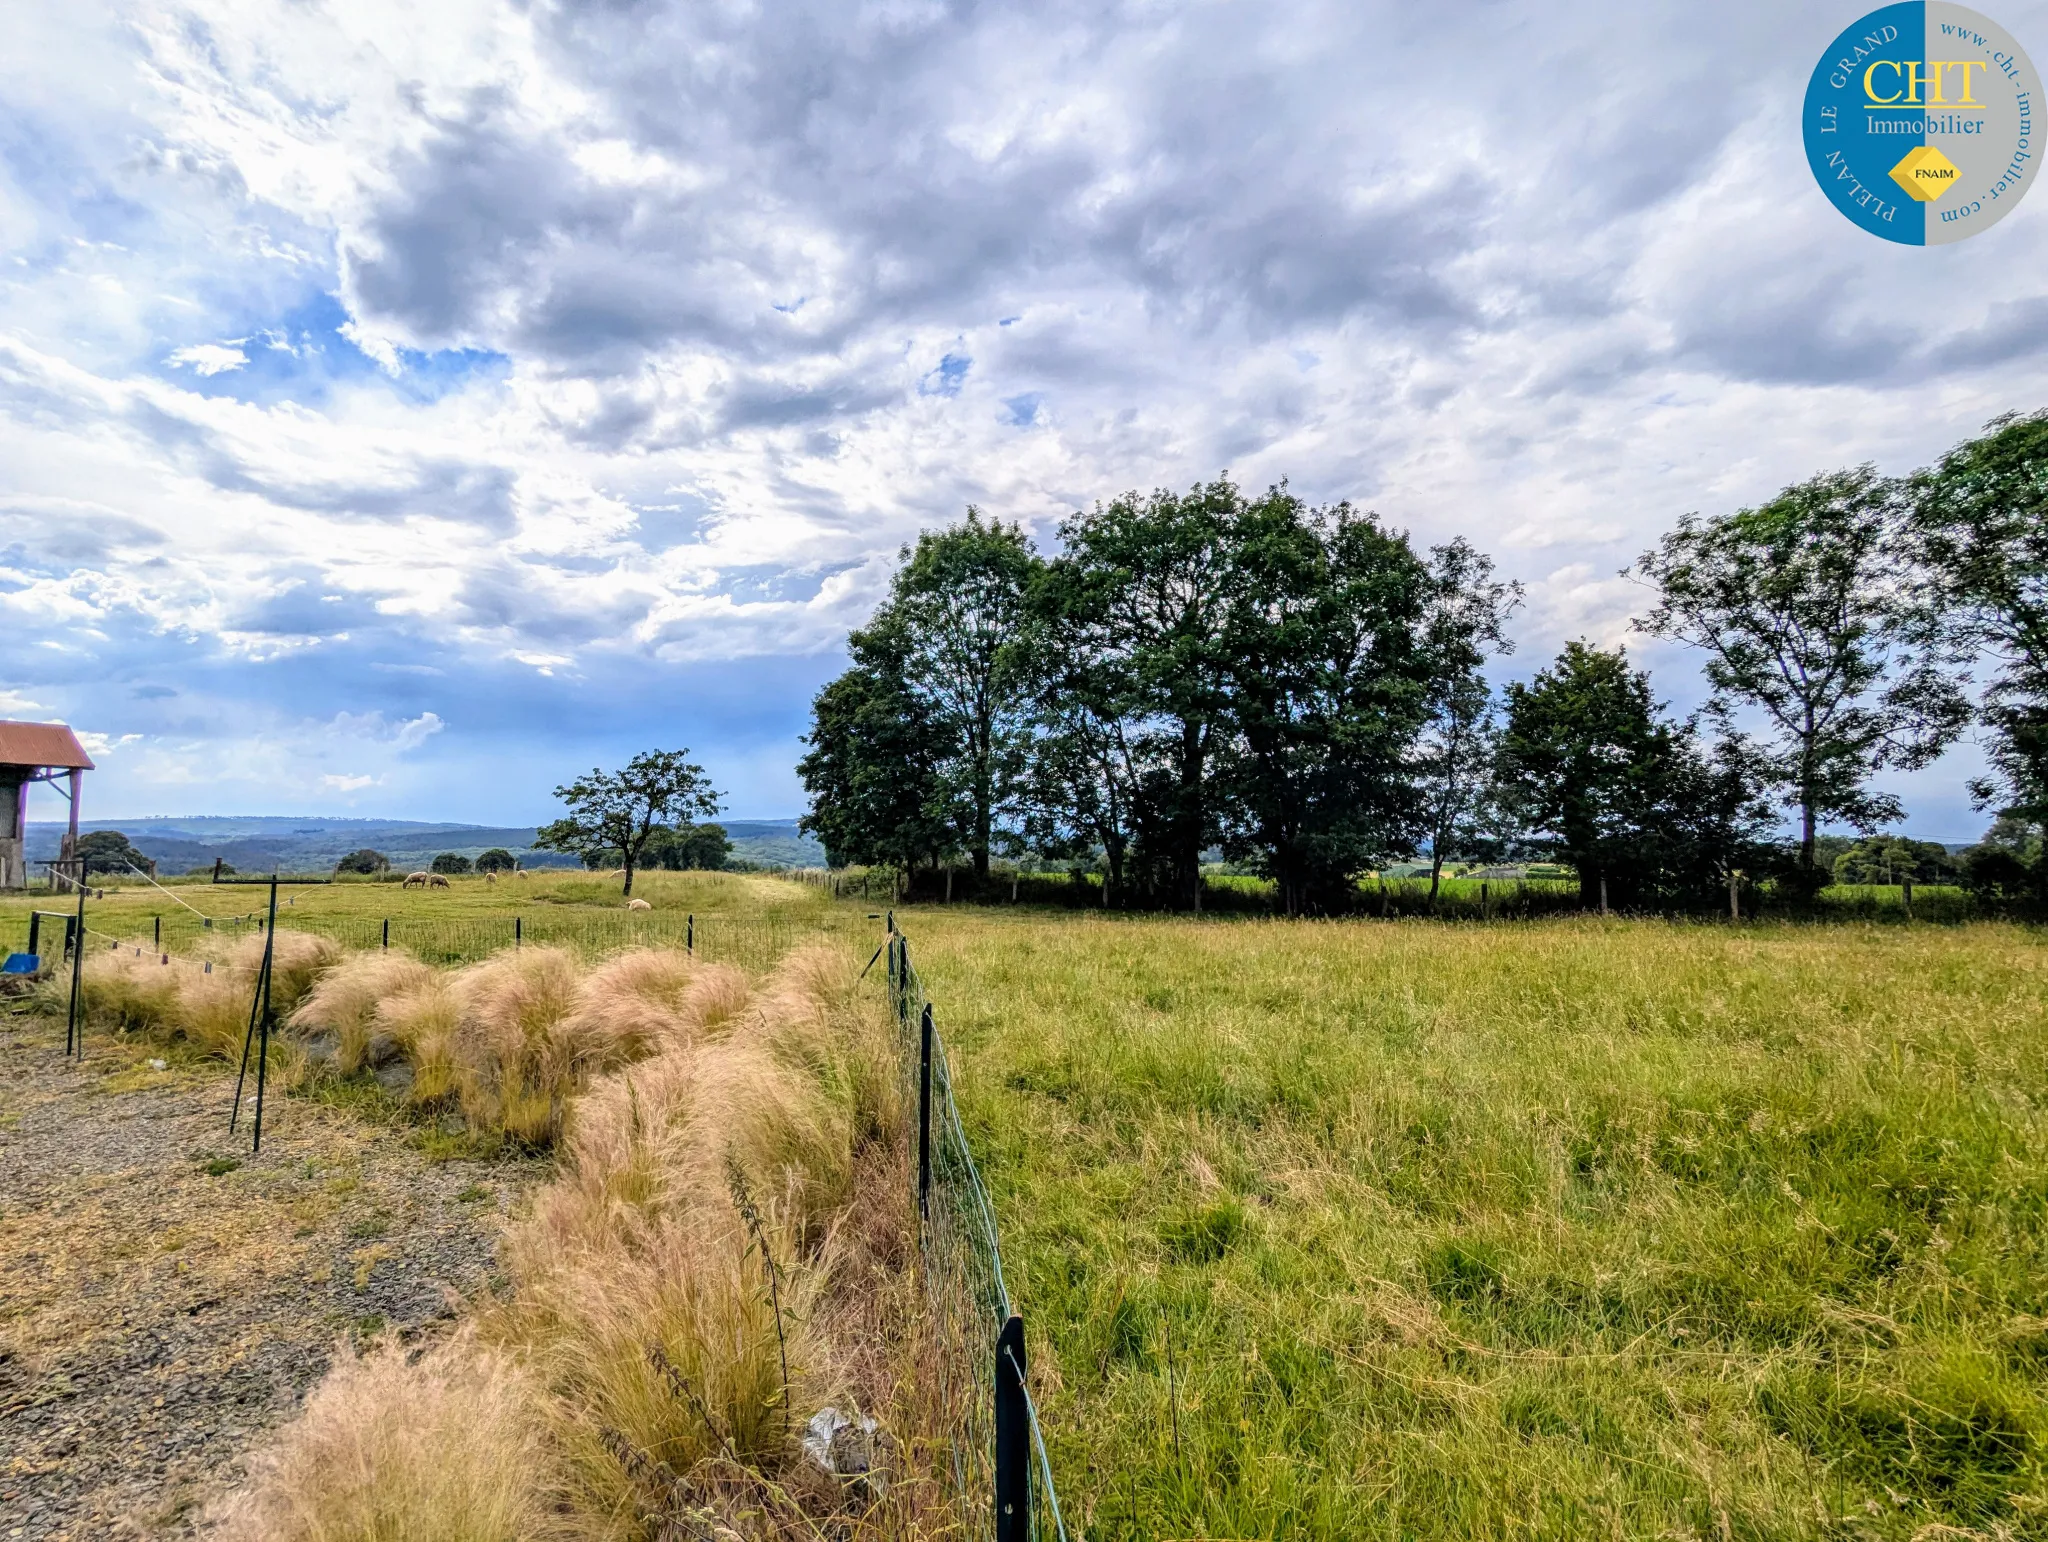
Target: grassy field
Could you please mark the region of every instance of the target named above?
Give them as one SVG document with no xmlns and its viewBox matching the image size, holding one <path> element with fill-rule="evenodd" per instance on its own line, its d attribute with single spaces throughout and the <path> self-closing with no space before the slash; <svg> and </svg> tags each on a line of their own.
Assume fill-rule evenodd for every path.
<svg viewBox="0 0 2048 1542">
<path fill-rule="evenodd" d="M 2048 1083 L 2048 954 L 2039 931 L 1988 923 L 1906 927 L 1894 905 L 1877 924 L 1692 924 L 1578 917 L 1516 922 L 1181 920 L 963 906 L 899 910 L 953 1053 L 963 1112 L 1001 1215 L 1010 1287 L 1026 1316 L 1051 1453 L 1069 1511 L 1090 1538 L 2048 1538 L 2048 1140 L 2040 1105 Z M 702 954 L 755 969 L 820 932 L 863 954 L 879 937 L 865 906 L 771 879 L 656 872 L 635 883 L 652 912 L 624 912 L 614 879 L 571 873 L 423 893 L 364 883 L 289 891 L 284 923 L 368 947 L 382 935 L 439 963 L 502 949 L 512 929 L 595 956 L 638 941 L 679 942 L 691 915 Z M 175 891 L 218 925 L 142 885 L 88 903 L 92 939 L 146 939 L 162 914 L 167 948 L 198 953 L 246 929 L 263 890 L 191 884 Z M 0 944 L 19 947 L 29 901 L 0 899 Z"/>
<path fill-rule="evenodd" d="M 963 1110 L 994 1192 L 1065 1500 L 1092 1538 L 1940 1538 L 2048 1535 L 2042 1452 L 2048 1364 L 2048 1041 L 2042 937 L 2017 927 L 1727 926 L 1579 919 L 1505 925 L 1139 921 L 920 907 L 900 914 L 954 1054 Z"/>
<path fill-rule="evenodd" d="M 474 962 L 512 944 L 516 933 L 527 943 L 563 944 L 591 957 L 639 944 L 683 946 L 691 932 L 702 957 L 757 970 L 766 967 L 798 940 L 825 930 L 873 929 L 851 905 L 835 905 L 817 888 L 762 877 L 658 871 L 636 875 L 634 897 L 648 901 L 652 911 L 627 911 L 617 878 L 576 871 L 540 871 L 523 880 L 452 877 L 446 890 L 406 890 L 392 883 L 354 882 L 280 886 L 280 926 L 332 937 L 349 948 L 372 948 L 388 942 L 436 965 Z M 158 937 L 171 953 L 200 954 L 253 931 L 268 902 L 268 886 L 175 880 L 158 887 L 134 880 L 87 901 L 87 928 L 102 946 L 112 939 L 148 946 Z M 0 950 L 25 947 L 30 909 L 71 912 L 73 896 L 0 896 Z"/>
</svg>

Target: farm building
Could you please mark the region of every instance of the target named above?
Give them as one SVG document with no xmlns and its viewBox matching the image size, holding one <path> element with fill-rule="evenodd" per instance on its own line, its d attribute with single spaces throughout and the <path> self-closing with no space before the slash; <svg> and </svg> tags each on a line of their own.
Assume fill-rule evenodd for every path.
<svg viewBox="0 0 2048 1542">
<path fill-rule="evenodd" d="M 83 772 L 95 767 L 70 728 L 61 724 L 0 721 L 0 890 L 25 888 L 28 876 L 25 849 L 28 788 L 38 782 L 50 784 L 69 800 L 69 827 L 61 845 L 61 858 L 69 859 L 77 842 Z"/>
</svg>

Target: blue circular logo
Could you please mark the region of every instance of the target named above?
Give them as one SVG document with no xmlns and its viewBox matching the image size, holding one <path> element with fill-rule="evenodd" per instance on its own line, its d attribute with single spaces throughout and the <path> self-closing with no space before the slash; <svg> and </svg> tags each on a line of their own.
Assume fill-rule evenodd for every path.
<svg viewBox="0 0 2048 1542">
<path fill-rule="evenodd" d="M 1871 233 L 1904 245 L 1948 244 L 1980 233 L 2011 211 L 2034 180 L 2039 166 L 2041 82 L 2017 40 L 1981 14 L 1943 0 L 1914 0 L 1873 11 L 1842 32 L 1817 64 L 1806 92 L 1802 131 L 1810 165 L 1823 192 L 1842 214 Z"/>
</svg>

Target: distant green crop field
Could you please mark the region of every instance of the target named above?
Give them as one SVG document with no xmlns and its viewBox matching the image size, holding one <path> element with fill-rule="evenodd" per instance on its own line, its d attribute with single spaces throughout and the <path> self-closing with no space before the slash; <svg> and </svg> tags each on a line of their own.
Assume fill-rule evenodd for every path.
<svg viewBox="0 0 2048 1542">
<path fill-rule="evenodd" d="M 1726 925 L 1576 918 L 1509 924 L 1132 919 L 920 907 L 901 916 L 953 1053 L 963 1113 L 995 1198 L 1063 1495 L 1091 1538 L 1995 1538 L 2048 1532 L 2048 1122 L 2048 955 L 2039 932 L 2006 925 Z"/>
</svg>

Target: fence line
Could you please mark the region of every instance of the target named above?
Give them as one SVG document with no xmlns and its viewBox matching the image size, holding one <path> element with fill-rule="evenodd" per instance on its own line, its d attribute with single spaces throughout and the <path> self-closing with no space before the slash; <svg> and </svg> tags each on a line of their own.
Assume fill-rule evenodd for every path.
<svg viewBox="0 0 2048 1542">
<path fill-rule="evenodd" d="M 947 1460 L 957 1505 L 969 1535 L 997 1542 L 1067 1542 L 1037 1409 L 1029 1393 L 1022 1319 L 1015 1311 L 1004 1279 L 995 1211 L 977 1167 L 955 1102 L 949 1058 L 927 993 L 891 914 L 887 941 L 888 986 L 897 1028 L 905 1094 L 916 1098 L 919 1146 L 914 1180 L 923 1282 L 936 1333 L 938 1395 L 947 1428 Z"/>
</svg>

